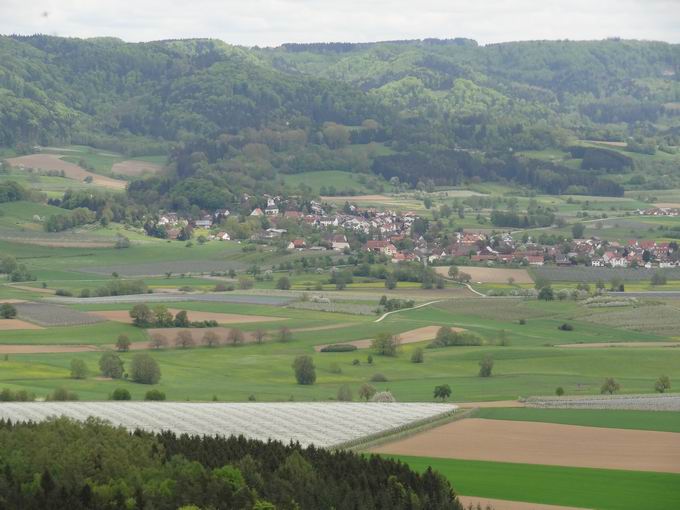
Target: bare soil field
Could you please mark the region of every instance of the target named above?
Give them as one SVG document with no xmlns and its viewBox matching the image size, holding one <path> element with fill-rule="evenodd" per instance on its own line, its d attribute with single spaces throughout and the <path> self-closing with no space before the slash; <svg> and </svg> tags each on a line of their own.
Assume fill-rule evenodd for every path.
<svg viewBox="0 0 680 510">
<path fill-rule="evenodd" d="M 44 329 L 37 325 L 18 319 L 2 319 L 0 322 L 0 331 L 19 330 L 23 330 Z"/>
<path fill-rule="evenodd" d="M 401 345 L 405 344 L 414 343 L 434 339 L 441 326 L 426 326 L 398 334 Z M 374 339 L 366 339 L 344 342 L 335 342 L 338 343 L 353 345 L 360 349 L 370 348 Z M 331 344 L 315 345 L 315 349 L 318 353 L 323 348 Z M 450 328 L 456 332 L 461 332 L 466 330 L 459 328 Z"/>
<path fill-rule="evenodd" d="M 222 313 L 196 311 L 187 310 L 189 321 L 199 321 L 214 320 L 221 324 L 234 324 L 264 322 L 270 322 L 284 320 L 287 318 L 263 316 Z M 127 310 L 112 310 L 110 311 L 99 311 L 87 312 L 88 314 L 108 320 L 119 322 L 132 323 L 132 319 Z M 167 310 L 175 315 L 182 310 L 171 308 Z"/>
<path fill-rule="evenodd" d="M 128 160 L 113 164 L 112 169 L 113 174 L 128 176 L 138 176 L 146 174 L 153 174 L 161 172 L 163 170 L 163 166 L 155 163 L 137 160 Z"/>
<path fill-rule="evenodd" d="M 581 141 L 590 143 L 594 143 L 598 144 L 607 145 L 615 147 L 626 147 L 628 143 L 624 142 L 611 141 L 591 140 L 581 140 Z"/>
<path fill-rule="evenodd" d="M 573 507 L 569 507 L 554 505 L 505 500 L 458 495 L 458 498 L 465 508 L 480 508 L 491 508 L 494 510 L 586 510 Z"/>
<path fill-rule="evenodd" d="M 680 203 L 678 202 L 661 202 L 653 204 L 657 207 L 662 208 L 680 208 Z"/>
<path fill-rule="evenodd" d="M 660 341 L 656 342 L 613 342 L 591 343 L 563 344 L 556 345 L 555 347 L 564 348 L 644 348 L 667 347 L 680 347 L 680 342 L 669 342 Z"/>
<path fill-rule="evenodd" d="M 513 278 L 515 283 L 521 284 L 530 283 L 534 281 L 525 269 L 497 268 L 476 267 L 468 266 L 460 266 L 459 270 L 470 275 L 472 282 L 491 283 L 507 283 L 509 278 Z M 439 267 L 434 267 L 437 273 L 444 276 L 448 276 L 449 266 Z"/>
<path fill-rule="evenodd" d="M 33 154 L 7 159 L 11 166 L 15 168 L 31 168 L 50 171 L 51 170 L 64 171 L 64 175 L 71 179 L 82 181 L 87 177 L 92 177 L 93 184 L 104 187 L 121 190 L 125 188 L 127 182 L 120 180 L 114 179 L 96 174 L 88 171 L 73 163 L 60 159 L 60 156 L 52 154 Z"/>
<path fill-rule="evenodd" d="M 404 455 L 491 461 L 645 471 L 680 473 L 680 433 L 602 428 L 532 422 L 520 422 L 471 418 L 452 422 L 397 441 L 376 447 L 371 452 Z"/>
</svg>

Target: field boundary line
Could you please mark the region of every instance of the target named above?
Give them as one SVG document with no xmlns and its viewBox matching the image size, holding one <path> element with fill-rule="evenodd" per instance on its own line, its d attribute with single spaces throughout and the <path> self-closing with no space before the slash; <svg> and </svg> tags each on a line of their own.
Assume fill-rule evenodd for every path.
<svg viewBox="0 0 680 510">
<path fill-rule="evenodd" d="M 386 317 L 392 314 L 399 312 L 413 310 L 427 306 L 433 304 L 441 302 L 446 301 L 445 299 L 439 299 L 441 300 L 436 300 L 420 304 L 414 307 L 395 310 L 385 313 L 380 317 L 372 322 L 376 323 L 380 322 Z"/>
<path fill-rule="evenodd" d="M 334 446 L 334 449 L 341 449 L 359 452 L 367 452 L 368 449 L 379 446 L 386 443 L 405 438 L 413 435 L 445 424 L 451 422 L 470 417 L 477 409 L 471 409 L 463 410 L 459 409 L 446 412 L 445 413 L 411 423 L 395 429 L 390 429 L 342 444 Z"/>
</svg>

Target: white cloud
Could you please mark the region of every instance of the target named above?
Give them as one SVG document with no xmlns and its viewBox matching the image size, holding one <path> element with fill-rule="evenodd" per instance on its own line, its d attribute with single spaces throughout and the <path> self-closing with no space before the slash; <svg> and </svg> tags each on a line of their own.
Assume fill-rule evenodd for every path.
<svg viewBox="0 0 680 510">
<path fill-rule="evenodd" d="M 192 0 L 188 1 L 158 0 L 0 0 L 0 33 L 40 33 L 80 37 L 113 36 L 130 41 L 202 37 L 218 38 L 230 43 L 246 45 L 276 45 L 287 42 L 347 41 L 358 42 L 393 39 L 469 37 L 484 43 L 517 40 L 552 39 L 598 39 L 615 36 L 626 38 L 651 39 L 680 43 L 680 0 L 390 0 Z"/>
</svg>

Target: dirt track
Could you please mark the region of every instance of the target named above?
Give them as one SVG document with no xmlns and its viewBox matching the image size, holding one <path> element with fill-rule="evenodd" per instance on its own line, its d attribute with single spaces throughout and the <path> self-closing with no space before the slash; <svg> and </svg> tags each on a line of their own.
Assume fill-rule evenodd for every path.
<svg viewBox="0 0 680 510">
<path fill-rule="evenodd" d="M 492 420 L 472 418 L 457 421 L 375 448 L 372 452 L 404 455 L 520 463 L 680 473 L 680 433 L 600 428 L 544 423 Z"/>
<path fill-rule="evenodd" d="M 7 159 L 11 166 L 16 168 L 21 167 L 38 169 L 48 171 L 52 170 L 63 171 L 65 176 L 71 179 L 77 180 L 82 182 L 86 177 L 92 177 L 92 184 L 119 190 L 125 189 L 126 183 L 125 181 L 114 179 L 96 174 L 88 171 L 73 163 L 60 159 L 59 155 L 47 154 L 33 154 Z"/>
</svg>

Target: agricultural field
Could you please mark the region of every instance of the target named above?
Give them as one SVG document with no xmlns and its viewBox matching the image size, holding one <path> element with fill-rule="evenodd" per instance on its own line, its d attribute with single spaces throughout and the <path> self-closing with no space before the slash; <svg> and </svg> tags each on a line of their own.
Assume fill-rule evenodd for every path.
<svg viewBox="0 0 680 510">
<path fill-rule="evenodd" d="M 408 428 L 414 424 L 435 420 L 454 412 L 456 407 L 449 404 L 321 403 L 240 404 L 228 403 L 162 403 L 158 402 L 132 403 L 128 402 L 106 403 L 23 403 L 5 403 L 0 406 L 0 418 L 15 421 L 42 421 L 57 413 L 79 420 L 96 417 L 124 427 L 132 431 L 138 429 L 156 432 L 167 430 L 180 434 L 219 436 L 241 435 L 253 439 L 281 441 L 285 443 L 298 442 L 305 446 L 312 444 L 321 447 L 336 447 L 372 436 Z"/>
<path fill-rule="evenodd" d="M 533 280 L 527 270 L 523 269 L 499 268 L 468 266 L 460 266 L 459 270 L 471 276 L 471 281 L 478 283 L 506 283 L 509 281 L 519 284 L 532 284 Z M 435 270 L 443 276 L 448 276 L 449 267 L 436 267 Z"/>
</svg>

